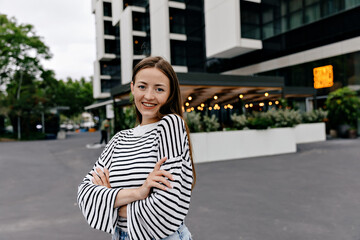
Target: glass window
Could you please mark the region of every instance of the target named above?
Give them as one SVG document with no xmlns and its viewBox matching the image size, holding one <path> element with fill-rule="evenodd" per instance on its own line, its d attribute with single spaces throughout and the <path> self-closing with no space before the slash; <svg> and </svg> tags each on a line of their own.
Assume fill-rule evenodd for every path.
<svg viewBox="0 0 360 240">
<path fill-rule="evenodd" d="M 150 30 L 149 18 L 148 14 L 144 13 L 137 12 L 133 12 L 133 30 L 142 31 L 146 32 Z"/>
<path fill-rule="evenodd" d="M 133 39 L 133 45 L 134 55 L 143 55 L 147 56 L 150 55 L 150 41 L 148 37 L 142 37 L 134 36 Z"/>
<path fill-rule="evenodd" d="M 261 39 L 261 26 L 260 17 L 261 15 L 260 4 L 245 1 L 241 1 L 241 7 L 240 5 L 241 15 L 241 36 L 245 38 L 257 39 Z"/>
<path fill-rule="evenodd" d="M 360 0 L 345 0 L 345 4 L 344 8 L 347 9 L 349 9 L 360 5 Z"/>
<path fill-rule="evenodd" d="M 305 11 L 305 23 L 310 23 L 319 20 L 321 17 L 320 4 L 316 4 L 306 8 Z"/>
<path fill-rule="evenodd" d="M 305 5 L 308 6 L 315 3 L 319 3 L 321 1 L 319 0 L 305 0 Z"/>
<path fill-rule="evenodd" d="M 121 84 L 120 80 L 105 79 L 101 79 L 101 92 L 110 92 L 112 88 L 120 84 Z"/>
<path fill-rule="evenodd" d="M 262 27 L 263 33 L 263 39 L 265 39 L 273 36 L 274 34 L 274 23 L 270 22 L 272 23 L 270 23 L 263 25 L 263 29 Z"/>
<path fill-rule="evenodd" d="M 115 28 L 113 26 L 111 21 L 104 21 L 104 34 L 107 35 L 115 35 Z"/>
<path fill-rule="evenodd" d="M 112 15 L 111 3 L 107 2 L 103 2 L 103 15 L 106 16 L 111 17 Z"/>
<path fill-rule="evenodd" d="M 169 10 L 170 32 L 171 33 L 175 33 L 184 34 L 186 33 L 185 24 L 185 11 L 181 9 L 171 8 Z"/>
<path fill-rule="evenodd" d="M 300 0 L 290 0 L 289 3 L 289 12 L 294 12 L 302 9 L 302 1 Z"/>
<path fill-rule="evenodd" d="M 147 7 L 149 3 L 149 1 L 147 0 L 123 0 L 123 8 L 124 10 L 127 6 L 131 5 L 129 6 L 132 6 Z"/>
<path fill-rule="evenodd" d="M 108 75 L 116 77 L 119 77 L 121 74 L 120 66 L 120 62 L 119 59 L 114 59 L 116 60 L 108 61 L 100 61 L 100 74 L 103 75 Z"/>
<path fill-rule="evenodd" d="M 105 53 L 109 53 L 113 54 L 120 55 L 120 42 L 119 40 L 115 40 L 105 39 Z"/>
<path fill-rule="evenodd" d="M 174 65 L 181 66 L 185 66 L 187 65 L 186 56 L 186 49 L 185 42 L 181 41 L 172 40 L 170 41 L 171 55 L 171 64 Z"/>
<path fill-rule="evenodd" d="M 293 13 L 290 16 L 290 22 L 289 20 L 290 25 L 290 29 L 293 29 L 302 25 L 302 11 L 297 12 Z"/>
</svg>

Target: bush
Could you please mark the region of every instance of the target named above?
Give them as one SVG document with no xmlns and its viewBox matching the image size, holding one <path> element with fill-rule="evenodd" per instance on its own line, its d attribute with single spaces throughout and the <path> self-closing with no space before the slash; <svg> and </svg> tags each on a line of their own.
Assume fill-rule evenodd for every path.
<svg viewBox="0 0 360 240">
<path fill-rule="evenodd" d="M 330 93 L 327 99 L 325 104 L 327 108 L 328 112 L 329 123 L 331 128 L 334 129 L 343 124 L 347 124 L 354 128 L 357 126 L 357 121 L 360 116 L 360 99 L 356 96 L 356 92 L 351 90 L 347 86 Z"/>
<path fill-rule="evenodd" d="M 265 129 L 269 128 L 274 127 L 274 122 L 269 112 L 256 112 L 248 118 L 248 121 L 247 126 L 251 129 Z"/>
<path fill-rule="evenodd" d="M 198 113 L 194 111 L 193 111 L 189 113 L 185 113 L 185 120 L 187 124 L 190 131 L 191 132 L 201 132 L 202 130 L 201 117 L 200 113 Z"/>
<path fill-rule="evenodd" d="M 280 109 L 276 111 L 275 110 L 271 110 L 267 112 L 273 120 L 274 124 L 275 122 L 275 127 L 293 127 L 296 125 L 301 123 L 302 121 L 302 117 L 299 111 L 286 109 Z"/>
<path fill-rule="evenodd" d="M 230 116 L 232 117 L 230 117 L 233 123 L 233 127 L 238 130 L 241 130 L 247 126 L 247 122 L 248 122 L 245 115 L 244 114 L 242 115 L 238 115 L 235 113 Z"/>
<path fill-rule="evenodd" d="M 206 115 L 205 115 L 203 119 L 203 128 L 205 132 L 217 131 L 219 129 L 220 125 L 218 121 L 218 120 L 215 115 L 213 115 L 210 117 Z"/>
<path fill-rule="evenodd" d="M 306 112 L 302 114 L 302 122 L 305 123 L 309 123 L 324 122 L 326 120 L 328 113 L 328 112 L 322 109 L 318 109 L 310 112 Z"/>
</svg>

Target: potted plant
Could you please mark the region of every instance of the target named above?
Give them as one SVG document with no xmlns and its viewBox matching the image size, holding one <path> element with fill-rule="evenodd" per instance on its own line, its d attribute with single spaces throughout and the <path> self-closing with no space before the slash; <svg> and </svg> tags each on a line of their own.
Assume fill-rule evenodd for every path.
<svg viewBox="0 0 360 240">
<path fill-rule="evenodd" d="M 348 133 L 351 128 L 357 129 L 357 120 L 360 115 L 360 99 L 356 96 L 356 92 L 351 90 L 347 86 L 330 93 L 325 103 L 328 111 L 328 117 L 331 130 L 332 129 L 337 129 L 339 137 L 348 137 Z"/>
</svg>

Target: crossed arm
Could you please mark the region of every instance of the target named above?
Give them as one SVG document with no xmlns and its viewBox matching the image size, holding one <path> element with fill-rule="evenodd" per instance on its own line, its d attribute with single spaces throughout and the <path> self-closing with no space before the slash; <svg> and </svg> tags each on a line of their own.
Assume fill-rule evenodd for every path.
<svg viewBox="0 0 360 240">
<path fill-rule="evenodd" d="M 119 191 L 116 197 L 114 208 L 119 208 L 119 216 L 126 218 L 127 216 L 127 204 L 139 200 L 145 199 L 149 194 L 152 187 L 157 188 L 162 190 L 167 191 L 167 188 L 172 188 L 171 183 L 166 179 L 174 180 L 173 176 L 168 172 L 164 170 L 160 170 L 161 165 L 165 162 L 167 158 L 165 157 L 158 161 L 153 170 L 149 175 L 141 187 L 133 189 L 123 189 Z M 95 185 L 104 186 L 111 189 L 109 178 L 109 170 L 105 167 L 103 172 L 100 168 L 96 168 L 96 173 L 94 172 L 92 173 L 93 179 L 92 181 Z"/>
</svg>

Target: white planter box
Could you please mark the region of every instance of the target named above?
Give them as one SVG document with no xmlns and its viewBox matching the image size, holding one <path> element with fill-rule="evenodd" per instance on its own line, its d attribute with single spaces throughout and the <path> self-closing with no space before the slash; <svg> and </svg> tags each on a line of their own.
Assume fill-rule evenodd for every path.
<svg viewBox="0 0 360 240">
<path fill-rule="evenodd" d="M 220 132 L 198 133 L 191 133 L 191 137 L 194 160 L 197 163 L 236 159 L 261 156 L 272 155 L 296 152 L 296 145 L 294 128 L 273 128 L 275 129 L 259 130 L 224 131 Z"/>
<path fill-rule="evenodd" d="M 297 144 L 302 143 L 309 143 L 313 142 L 324 141 L 326 140 L 326 136 L 325 123 L 321 122 L 319 123 L 310 123 L 300 124 L 295 127 L 295 134 L 296 142 Z"/>
</svg>

